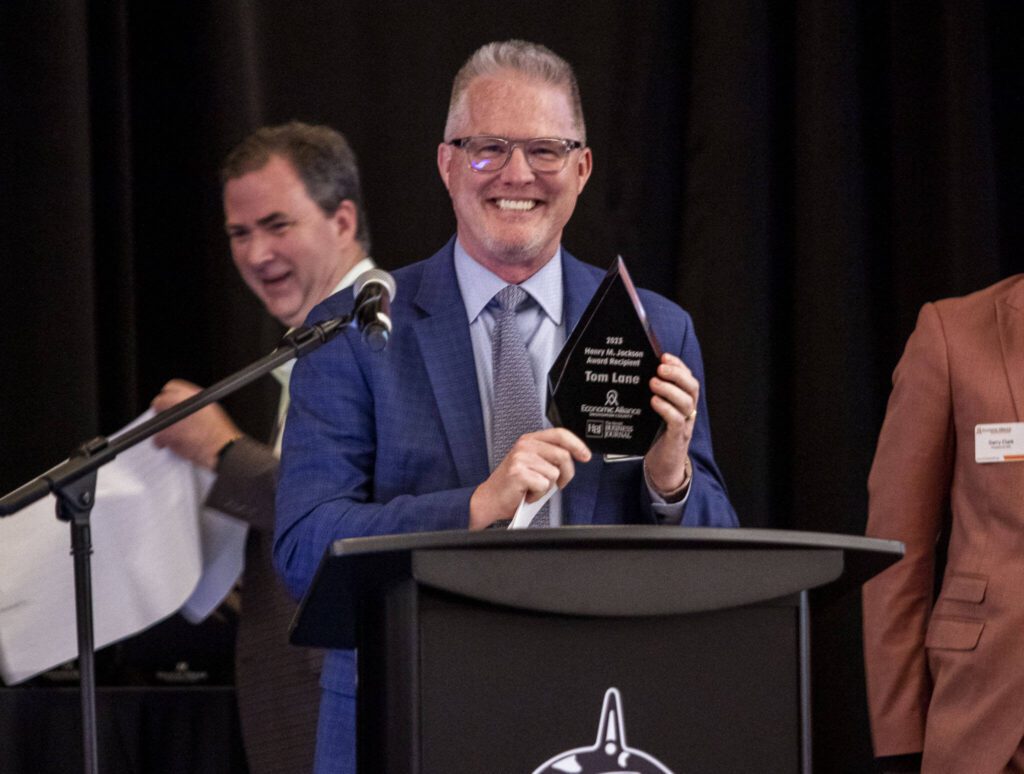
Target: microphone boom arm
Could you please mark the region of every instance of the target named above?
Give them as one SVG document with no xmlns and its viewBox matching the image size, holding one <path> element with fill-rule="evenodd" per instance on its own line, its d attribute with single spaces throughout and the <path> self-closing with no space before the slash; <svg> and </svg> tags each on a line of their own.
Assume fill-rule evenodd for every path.
<svg viewBox="0 0 1024 774">
<path fill-rule="evenodd" d="M 92 552 L 89 517 L 94 501 L 98 469 L 124 451 L 171 425 L 247 385 L 284 363 L 306 355 L 330 341 L 355 321 L 362 310 L 358 301 L 352 312 L 288 332 L 272 352 L 235 373 L 113 438 L 99 436 L 78 447 L 69 458 L 0 498 L 0 517 L 13 514 L 50 493 L 55 493 L 57 518 L 70 524 L 74 575 L 77 638 L 79 654 L 84 773 L 98 774 L 93 623 L 90 556 Z M 371 270 L 360 276 L 361 284 L 383 285 L 393 297 L 394 282 L 390 275 L 378 270 Z M 365 337 L 367 325 L 360 320 L 358 327 Z M 387 333 L 391 322 L 385 315 Z"/>
<path fill-rule="evenodd" d="M 143 423 L 111 439 L 104 436 L 97 436 L 78 447 L 69 459 L 57 465 L 0 498 L 0 517 L 10 515 L 101 467 L 122 452 L 208 405 L 231 394 L 288 361 L 306 355 L 331 340 L 352 322 L 354 315 L 351 313 L 297 329 L 286 334 L 276 348 L 269 354 L 191 397 L 165 410 Z"/>
</svg>

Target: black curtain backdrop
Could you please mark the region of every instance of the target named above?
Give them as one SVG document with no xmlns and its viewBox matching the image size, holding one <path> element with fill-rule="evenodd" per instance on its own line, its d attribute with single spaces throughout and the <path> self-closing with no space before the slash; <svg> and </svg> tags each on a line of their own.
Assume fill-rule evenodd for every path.
<svg viewBox="0 0 1024 774">
<path fill-rule="evenodd" d="M 1021 269 L 1024 4 L 1017 2 L 634 1 L 455 3 L 229 0 L 157 4 L 127 0 L 0 2 L 0 365 L 0 488 L 6 491 L 64 457 L 78 441 L 113 431 L 143 410 L 165 380 L 176 375 L 209 384 L 271 349 L 280 332 L 236 276 L 223 233 L 217 168 L 229 148 L 258 125 L 296 119 L 331 124 L 346 133 L 360 157 L 377 261 L 390 269 L 432 254 L 453 232 L 454 218 L 434 165 L 452 76 L 469 53 L 487 40 L 521 37 L 545 43 L 574 63 L 579 75 L 596 170 L 564 238 L 572 252 L 600 266 L 622 252 L 640 284 L 659 290 L 691 310 L 703 345 L 716 453 L 743 525 L 858 534 L 865 525 L 865 482 L 894 367 L 923 301 L 973 291 Z M 860 661 L 858 600 L 852 598 L 815 616 L 816 757 L 821 771 L 864 771 L 870 756 Z M 251 387 L 227 404 L 247 430 L 266 433 L 275 389 L 269 383 Z"/>
</svg>

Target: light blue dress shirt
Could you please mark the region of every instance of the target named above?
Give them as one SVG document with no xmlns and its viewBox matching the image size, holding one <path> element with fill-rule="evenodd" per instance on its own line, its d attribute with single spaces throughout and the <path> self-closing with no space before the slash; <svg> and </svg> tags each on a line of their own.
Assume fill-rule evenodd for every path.
<svg viewBox="0 0 1024 774">
<path fill-rule="evenodd" d="M 562 270 L 560 249 L 541 269 L 520 285 L 531 297 L 515 315 L 531 362 L 538 402 L 544 414 L 547 388 L 547 373 L 564 344 L 566 336 L 563 308 Z M 508 284 L 469 256 L 457 240 L 454 250 L 455 271 L 468 318 L 488 451 L 491 449 L 491 421 L 494 399 L 492 351 L 492 334 L 495 324 L 494 312 L 499 307 L 493 297 Z M 562 496 L 559 490 L 549 501 L 550 526 L 562 525 Z M 494 469 L 502 460 L 490 459 L 490 469 Z M 545 417 L 544 427 L 551 426 Z"/>
</svg>

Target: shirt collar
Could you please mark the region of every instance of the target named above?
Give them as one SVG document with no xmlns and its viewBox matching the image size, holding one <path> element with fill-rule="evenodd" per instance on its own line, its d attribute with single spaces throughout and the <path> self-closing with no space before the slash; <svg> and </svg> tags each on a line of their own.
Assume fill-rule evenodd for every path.
<svg viewBox="0 0 1024 774">
<path fill-rule="evenodd" d="M 347 272 L 333 289 L 330 294 L 332 295 L 354 283 L 357 278 L 363 273 L 375 267 L 373 259 L 368 256 L 358 262 Z"/>
<path fill-rule="evenodd" d="M 472 258 L 457 239 L 454 248 L 454 267 L 469 322 L 473 323 L 498 292 L 509 284 Z M 540 269 L 520 285 L 542 309 L 555 325 L 561 325 L 563 312 L 563 297 L 561 248 L 559 247 L 551 259 Z"/>
</svg>

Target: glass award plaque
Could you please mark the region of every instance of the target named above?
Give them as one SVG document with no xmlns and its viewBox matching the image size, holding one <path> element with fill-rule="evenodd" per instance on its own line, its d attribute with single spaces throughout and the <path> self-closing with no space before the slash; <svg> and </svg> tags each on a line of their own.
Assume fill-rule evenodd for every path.
<svg viewBox="0 0 1024 774">
<path fill-rule="evenodd" d="M 555 426 L 565 427 L 585 441 L 593 452 L 608 455 L 645 455 L 661 428 L 662 420 L 650 405 L 651 393 L 649 381 L 655 375 L 662 351 L 650 326 L 644 309 L 620 255 L 612 264 L 548 374 L 548 417 Z"/>
</svg>

